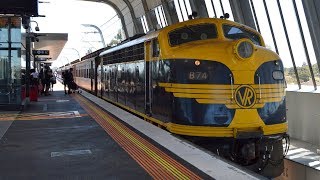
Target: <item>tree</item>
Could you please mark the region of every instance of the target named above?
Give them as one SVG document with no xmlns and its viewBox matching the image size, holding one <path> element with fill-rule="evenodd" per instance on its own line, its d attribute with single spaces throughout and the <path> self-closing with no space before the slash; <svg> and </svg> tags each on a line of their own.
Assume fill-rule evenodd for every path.
<svg viewBox="0 0 320 180">
<path fill-rule="evenodd" d="M 109 43 L 108 46 L 114 46 L 120 43 L 122 39 L 122 35 L 121 30 L 120 28 L 117 33 L 114 37 Z"/>
<path fill-rule="evenodd" d="M 311 75 L 308 65 L 304 62 L 302 66 L 301 67 L 297 67 L 298 71 L 299 79 L 300 77 L 301 81 L 305 82 L 309 81 L 309 80 L 311 76 Z"/>
<path fill-rule="evenodd" d="M 310 75 L 306 74 L 308 73 L 303 72 L 301 73 L 299 73 L 300 80 L 304 82 L 308 82 L 310 78 Z"/>
</svg>

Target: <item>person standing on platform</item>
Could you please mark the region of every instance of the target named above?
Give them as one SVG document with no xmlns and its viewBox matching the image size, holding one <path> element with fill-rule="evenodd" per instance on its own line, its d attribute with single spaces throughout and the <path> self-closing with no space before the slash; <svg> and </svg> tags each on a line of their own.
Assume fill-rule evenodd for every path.
<svg viewBox="0 0 320 180">
<path fill-rule="evenodd" d="M 49 66 L 46 66 L 45 69 L 46 69 L 44 74 L 45 74 L 44 82 L 45 84 L 45 89 L 44 87 L 45 91 L 45 96 L 50 95 L 49 93 L 50 83 L 51 78 L 53 77 L 52 72 L 52 71 Z"/>
<path fill-rule="evenodd" d="M 36 72 L 35 69 L 31 69 L 30 71 L 31 75 L 31 84 L 37 86 L 38 86 L 39 82 L 39 78 L 38 80 L 39 76 L 39 73 Z"/>
<path fill-rule="evenodd" d="M 67 84 L 68 90 L 68 94 L 69 94 L 73 93 L 71 92 L 72 86 L 74 82 L 73 75 L 73 68 L 70 68 L 69 70 L 65 72 L 64 77 L 64 83 Z M 65 92 L 66 94 L 66 91 Z"/>
<path fill-rule="evenodd" d="M 67 71 L 62 71 L 62 78 L 64 87 L 64 91 L 66 95 L 67 93 L 66 86 L 67 88 L 66 77 Z"/>
<path fill-rule="evenodd" d="M 39 79 L 39 80 L 41 84 L 40 86 L 41 86 L 40 92 L 41 90 L 41 95 L 44 94 L 45 90 L 45 72 L 44 68 L 41 68 L 40 72 L 39 73 L 39 77 L 38 75 Z"/>
</svg>

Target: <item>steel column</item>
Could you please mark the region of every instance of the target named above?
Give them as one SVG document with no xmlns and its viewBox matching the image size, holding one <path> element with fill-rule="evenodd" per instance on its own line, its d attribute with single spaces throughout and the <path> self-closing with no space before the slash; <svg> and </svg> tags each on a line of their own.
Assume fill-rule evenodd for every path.
<svg viewBox="0 0 320 180">
<path fill-rule="evenodd" d="M 311 38 L 313 45 L 314 51 L 316 56 L 317 64 L 320 71 L 320 1 L 318 0 L 302 0 L 303 5 L 305 14 L 309 29 Z"/>
<path fill-rule="evenodd" d="M 250 4 L 252 9 L 252 13 L 253 13 L 256 26 L 258 32 L 261 33 L 259 24 L 255 9 L 254 5 L 252 0 L 248 0 L 250 1 Z"/>
<path fill-rule="evenodd" d="M 30 93 L 30 67 L 31 55 L 30 50 L 31 52 L 31 47 L 30 30 L 29 24 L 30 22 L 30 17 L 25 17 L 26 19 L 27 26 L 28 28 L 26 30 L 26 73 L 25 77 L 26 79 L 25 83 L 26 81 L 26 87 L 25 85 L 26 89 L 25 90 L 26 94 L 26 98 L 28 98 Z"/>
<path fill-rule="evenodd" d="M 279 54 L 279 53 L 278 49 L 277 44 L 274 33 L 273 28 L 269 14 L 268 8 L 266 2 L 266 0 L 263 0 L 263 2 L 264 6 L 268 21 L 269 26 L 271 33 L 275 48 L 277 54 Z"/>
<path fill-rule="evenodd" d="M 144 10 L 146 18 L 147 24 L 149 27 L 149 31 L 151 30 L 155 30 L 156 28 L 156 27 L 153 22 L 149 9 L 148 5 L 147 4 L 146 0 L 141 0 Z"/>
<path fill-rule="evenodd" d="M 281 5 L 279 0 L 277 0 L 278 7 L 280 14 L 283 27 L 285 34 L 285 38 L 286 36 L 287 43 L 289 50 L 290 55 L 292 62 L 295 74 L 299 88 L 300 89 L 301 89 L 301 85 L 298 73 L 296 66 L 296 65 L 294 57 L 292 50 L 291 44 L 289 38 L 283 15 Z"/>
<path fill-rule="evenodd" d="M 125 22 L 124 17 L 121 11 L 118 7 L 118 6 L 111 2 L 112 1 L 104 0 L 106 1 L 102 1 L 104 2 L 112 7 L 116 12 L 118 16 L 121 21 L 122 27 L 124 31 L 126 38 L 130 37 L 129 36 L 127 29 L 126 23 Z"/>
<path fill-rule="evenodd" d="M 211 4 L 214 12 L 215 17 L 218 18 L 217 15 L 214 4 L 213 0 L 211 0 Z"/>
<path fill-rule="evenodd" d="M 297 20 L 299 28 L 300 34 L 300 35 L 302 39 L 303 44 L 305 53 L 307 60 L 307 61 L 311 75 L 312 81 L 313 81 L 314 89 L 317 90 L 317 85 L 315 79 L 314 73 L 312 67 L 312 66 L 309 55 L 307 48 L 306 42 L 305 39 L 303 32 L 303 31 L 299 15 L 296 4 L 295 0 L 293 0 L 293 3 L 294 7 Z"/>
<path fill-rule="evenodd" d="M 207 8 L 205 2 L 205 0 L 190 0 L 190 4 L 192 11 L 196 11 L 198 15 L 198 17 L 206 18 L 210 16 L 208 16 Z"/>
<path fill-rule="evenodd" d="M 235 21 L 246 25 L 252 28 L 257 29 L 255 25 L 254 19 L 251 11 L 250 4 L 248 0 L 240 0 L 242 1 L 236 0 L 229 0 L 232 11 L 234 18 Z"/>
<path fill-rule="evenodd" d="M 219 0 L 221 8 L 223 15 L 223 17 L 225 13 L 223 5 L 222 0 Z"/>
<path fill-rule="evenodd" d="M 165 7 L 167 6 L 168 10 L 167 8 L 169 16 L 169 17 L 167 17 L 167 19 L 169 19 L 170 16 L 171 22 L 171 24 L 169 24 L 169 21 L 168 21 L 168 25 L 170 25 L 174 24 L 179 22 L 179 20 L 177 12 L 175 8 L 175 5 L 173 0 L 169 0 L 171 1 L 165 1 L 167 2 L 162 5 L 165 5 L 166 3 L 166 6 L 163 6 L 165 11 Z M 167 14 L 166 12 L 166 17 L 167 15 Z M 166 0 L 161 0 L 164 1 Z"/>
<path fill-rule="evenodd" d="M 126 4 L 129 10 L 132 20 L 136 33 L 143 33 L 142 27 L 140 27 L 134 12 L 134 10 L 129 0 L 123 0 Z"/>
<path fill-rule="evenodd" d="M 161 0 L 162 5 L 164 14 L 166 18 L 165 18 L 167 22 L 168 25 L 172 25 L 173 23 L 173 18 L 170 13 L 168 2 L 165 0 Z M 176 18 L 178 18 L 177 16 Z"/>
</svg>

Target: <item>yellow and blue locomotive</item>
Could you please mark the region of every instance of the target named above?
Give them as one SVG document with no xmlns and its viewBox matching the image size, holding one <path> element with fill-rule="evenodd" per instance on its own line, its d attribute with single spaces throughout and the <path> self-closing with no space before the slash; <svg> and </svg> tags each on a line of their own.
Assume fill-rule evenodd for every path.
<svg viewBox="0 0 320 180">
<path fill-rule="evenodd" d="M 201 18 L 175 24 L 134 39 L 129 39 L 117 46 L 107 49 L 99 54 L 99 61 L 93 69 L 96 86 L 94 93 L 106 100 L 124 108 L 162 127 L 175 134 L 181 135 L 193 140 L 209 140 L 215 152 L 241 164 L 260 170 L 266 166 L 270 166 L 271 170 L 264 172 L 269 177 L 279 176 L 283 169 L 283 148 L 282 140 L 287 137 L 286 133 L 287 129 L 285 97 L 285 84 L 282 61 L 278 55 L 265 47 L 264 40 L 258 32 L 244 25 L 223 19 Z M 84 87 L 89 86 L 78 83 L 78 85 Z M 85 70 L 86 75 L 91 73 Z"/>
</svg>

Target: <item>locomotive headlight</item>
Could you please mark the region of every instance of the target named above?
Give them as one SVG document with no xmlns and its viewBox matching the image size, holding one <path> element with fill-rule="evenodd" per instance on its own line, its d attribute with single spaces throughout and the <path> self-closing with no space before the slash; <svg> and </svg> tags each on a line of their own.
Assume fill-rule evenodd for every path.
<svg viewBox="0 0 320 180">
<path fill-rule="evenodd" d="M 275 80 L 283 80 L 284 79 L 284 75 L 282 71 L 278 70 L 276 70 L 272 72 L 272 75 Z"/>
<path fill-rule="evenodd" d="M 250 58 L 253 54 L 254 50 L 254 46 L 252 42 L 246 39 L 243 39 L 239 40 L 236 44 L 235 49 L 234 49 L 237 56 L 241 59 L 246 59 Z"/>
</svg>

